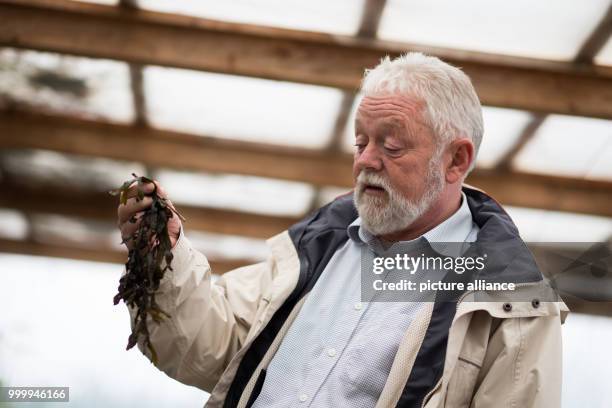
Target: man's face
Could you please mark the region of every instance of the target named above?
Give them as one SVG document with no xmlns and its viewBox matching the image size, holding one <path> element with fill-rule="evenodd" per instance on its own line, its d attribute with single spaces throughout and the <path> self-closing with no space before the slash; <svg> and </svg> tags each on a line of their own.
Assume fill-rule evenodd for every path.
<svg viewBox="0 0 612 408">
<path fill-rule="evenodd" d="M 355 128 L 355 141 L 356 147 L 353 166 L 353 175 L 355 182 L 355 203 L 366 229 L 377 235 L 387 234 L 405 229 L 428 210 L 432 203 L 439 195 L 445 184 L 433 134 L 423 118 L 424 103 L 415 99 L 397 95 L 386 95 L 373 97 L 364 97 L 357 112 Z"/>
</svg>

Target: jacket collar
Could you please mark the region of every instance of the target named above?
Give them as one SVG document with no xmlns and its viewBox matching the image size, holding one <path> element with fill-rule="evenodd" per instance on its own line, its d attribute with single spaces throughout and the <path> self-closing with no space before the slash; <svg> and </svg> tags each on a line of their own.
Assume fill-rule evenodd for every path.
<svg viewBox="0 0 612 408">
<path fill-rule="evenodd" d="M 514 282 L 518 283 L 542 281 L 542 275 L 531 253 L 519 235 L 518 229 L 503 208 L 491 197 L 485 193 L 472 187 L 464 185 L 462 190 L 474 223 L 478 226 L 479 230 L 474 247 L 482 252 L 486 252 L 490 260 L 494 260 L 479 277 L 491 281 Z M 320 249 L 329 247 L 328 241 L 331 234 L 341 241 L 348 239 L 348 227 L 358 219 L 358 214 L 353 202 L 353 196 L 352 192 L 339 197 L 289 229 L 289 234 L 298 253 L 306 251 L 310 252 L 308 261 L 318 263 Z M 301 274 L 298 286 L 302 283 L 309 281 L 312 276 L 308 272 L 305 276 Z M 318 251 L 311 251 L 318 248 Z"/>
</svg>

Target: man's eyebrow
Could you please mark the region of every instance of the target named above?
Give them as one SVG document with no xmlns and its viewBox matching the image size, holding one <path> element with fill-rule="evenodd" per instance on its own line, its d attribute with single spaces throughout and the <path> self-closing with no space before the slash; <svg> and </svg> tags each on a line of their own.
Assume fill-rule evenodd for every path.
<svg viewBox="0 0 612 408">
<path fill-rule="evenodd" d="M 380 125 L 379 129 L 385 131 L 390 131 L 388 130 L 395 131 L 400 130 L 400 131 L 405 129 L 405 127 L 404 123 L 398 120 L 391 120 L 389 121 L 384 123 Z"/>
</svg>

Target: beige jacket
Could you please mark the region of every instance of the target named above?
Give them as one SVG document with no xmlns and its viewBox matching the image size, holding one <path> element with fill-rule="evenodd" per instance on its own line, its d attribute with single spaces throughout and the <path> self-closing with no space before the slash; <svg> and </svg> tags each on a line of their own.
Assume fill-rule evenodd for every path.
<svg viewBox="0 0 612 408">
<path fill-rule="evenodd" d="M 168 271 L 162 281 L 157 296 L 159 305 L 173 317 L 160 324 L 150 323 L 151 338 L 158 355 L 157 368 L 178 381 L 211 392 L 207 407 L 248 407 L 261 388 L 262 370 L 266 369 L 287 330 L 308 295 L 308 281 L 316 278 L 303 272 L 318 269 L 312 266 L 313 254 L 304 255 L 310 227 L 325 220 L 320 210 L 312 217 L 267 241 L 271 254 L 267 261 L 230 271 L 214 282 L 206 257 L 192 247 L 183 230 L 173 251 L 172 271 Z M 386 384 L 376 407 L 417 406 L 429 408 L 440 407 L 560 407 L 561 383 L 561 324 L 569 310 L 562 301 L 516 301 L 491 298 L 487 301 L 473 301 L 475 293 L 466 292 L 453 307 L 455 313 L 448 319 L 449 329 L 440 331 L 444 334 L 442 354 L 433 347 L 430 358 L 426 356 L 435 320 L 442 315 L 434 311 L 436 303 L 428 303 L 411 324 L 399 346 Z M 410 389 L 411 373 L 427 370 L 428 358 L 439 359 L 441 363 L 436 382 L 421 391 Z M 500 207 L 484 193 L 465 188 L 476 223 L 478 215 Z M 540 280 L 520 284 L 517 292 L 541 293 L 550 289 Z M 308 242 L 327 236 L 327 223 Z M 325 243 L 332 254 L 339 243 L 328 239 Z M 139 342 L 140 351 L 151 359 L 148 350 Z M 351 211 L 341 225 L 355 218 Z M 134 311 L 128 308 L 133 322 Z"/>
</svg>

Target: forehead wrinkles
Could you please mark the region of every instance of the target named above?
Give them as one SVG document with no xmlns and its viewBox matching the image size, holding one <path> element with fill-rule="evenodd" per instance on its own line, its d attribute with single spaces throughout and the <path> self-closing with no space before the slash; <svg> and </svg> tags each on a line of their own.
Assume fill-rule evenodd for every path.
<svg viewBox="0 0 612 408">
<path fill-rule="evenodd" d="M 422 113 L 425 106 L 425 102 L 415 99 L 397 95 L 391 96 L 367 96 L 362 99 L 358 109 L 358 115 L 364 117 L 373 117 L 384 116 L 395 117 L 399 119 L 410 119 L 410 121 L 416 120 L 422 122 Z"/>
</svg>

